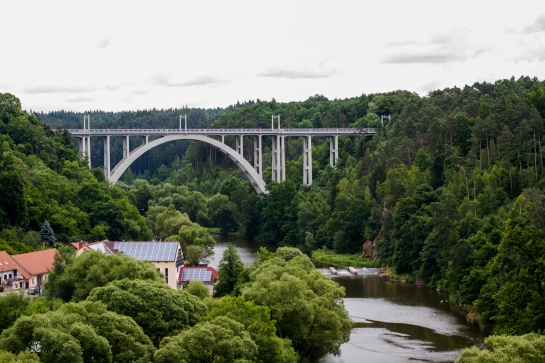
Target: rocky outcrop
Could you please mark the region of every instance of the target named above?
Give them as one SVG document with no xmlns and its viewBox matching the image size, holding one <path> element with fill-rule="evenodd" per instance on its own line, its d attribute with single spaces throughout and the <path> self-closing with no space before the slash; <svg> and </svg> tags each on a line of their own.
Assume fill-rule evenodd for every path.
<svg viewBox="0 0 545 363">
<path fill-rule="evenodd" d="M 366 259 L 378 260 L 378 255 L 377 246 L 376 242 L 369 240 L 367 240 L 367 241 L 363 243 L 362 250 L 361 258 Z"/>
</svg>

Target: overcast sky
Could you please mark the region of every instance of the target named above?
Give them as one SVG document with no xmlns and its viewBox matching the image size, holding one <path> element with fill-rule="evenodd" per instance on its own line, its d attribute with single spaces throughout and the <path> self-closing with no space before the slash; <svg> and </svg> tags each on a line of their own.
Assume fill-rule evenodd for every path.
<svg viewBox="0 0 545 363">
<path fill-rule="evenodd" d="M 156 108 L 203 107 L 222 107 L 248 100 L 302 101 L 315 94 L 321 94 L 331 99 L 402 89 L 425 95 L 432 90 L 525 75 L 545 80 L 545 5 L 544 1 L 438 1 L 395 0 L 355 1 L 281 1 L 192 0 L 188 1 L 15 1 L 2 1 L 0 27 L 0 92 L 9 92 L 20 98 L 24 109 L 36 111 L 67 110 L 79 111 L 96 110 L 118 111 Z"/>
</svg>

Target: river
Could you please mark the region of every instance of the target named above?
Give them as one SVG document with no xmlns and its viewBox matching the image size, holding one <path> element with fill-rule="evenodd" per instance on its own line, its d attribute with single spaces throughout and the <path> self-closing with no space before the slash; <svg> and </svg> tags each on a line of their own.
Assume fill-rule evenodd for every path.
<svg viewBox="0 0 545 363">
<path fill-rule="evenodd" d="M 349 341 L 341 346 L 341 356 L 327 356 L 321 359 L 320 363 L 377 362 L 393 363 L 410 362 L 453 362 L 458 356 L 463 348 L 481 344 L 484 339 L 483 334 L 465 322 L 464 316 L 453 306 L 444 301 L 449 298 L 443 293 L 415 285 L 382 281 L 374 272 L 378 269 L 358 269 L 358 276 L 354 276 L 343 270 L 336 276 L 331 276 L 328 269 L 318 269 L 346 288 L 345 306 L 354 325 Z M 251 242 L 238 239 L 217 237 L 214 257 L 210 261 L 210 266 L 217 267 L 227 244 L 231 242 L 237 246 L 239 255 L 246 266 L 251 266 L 255 260 L 258 247 Z"/>
</svg>

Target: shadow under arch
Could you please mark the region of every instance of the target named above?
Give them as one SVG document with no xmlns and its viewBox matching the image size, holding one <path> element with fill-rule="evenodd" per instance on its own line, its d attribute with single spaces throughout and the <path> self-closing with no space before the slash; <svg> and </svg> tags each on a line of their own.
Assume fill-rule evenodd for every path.
<svg viewBox="0 0 545 363">
<path fill-rule="evenodd" d="M 234 149 L 219 141 L 204 135 L 194 135 L 178 134 L 176 135 L 167 135 L 142 145 L 131 151 L 129 155 L 118 163 L 111 171 L 108 179 L 111 184 L 115 184 L 130 165 L 142 155 L 146 152 L 154 148 L 159 145 L 172 141 L 179 140 L 194 140 L 204 142 L 216 147 L 230 157 L 239 167 L 244 173 L 251 183 L 257 193 L 267 193 L 264 180 L 244 157 L 236 152 Z"/>
</svg>

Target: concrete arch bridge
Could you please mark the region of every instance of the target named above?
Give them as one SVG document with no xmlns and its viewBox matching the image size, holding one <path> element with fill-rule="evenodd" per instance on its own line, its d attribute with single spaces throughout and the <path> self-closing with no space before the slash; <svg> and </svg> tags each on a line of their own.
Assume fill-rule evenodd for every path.
<svg viewBox="0 0 545 363">
<path fill-rule="evenodd" d="M 128 167 L 137 159 L 146 152 L 164 143 L 177 140 L 193 140 L 205 142 L 217 148 L 229 156 L 239 167 L 250 181 L 257 193 L 266 193 L 266 187 L 263 179 L 262 156 L 262 136 L 269 136 L 272 140 L 272 181 L 281 182 L 285 180 L 285 152 L 284 141 L 286 137 L 303 137 L 304 143 L 303 182 L 307 185 L 312 185 L 312 137 L 330 137 L 330 165 L 335 168 L 338 158 L 338 137 L 356 135 L 371 136 L 375 134 L 375 129 L 338 128 L 304 129 L 295 128 L 285 129 L 271 125 L 271 129 L 190 129 L 181 127 L 177 129 L 90 129 L 89 124 L 89 116 L 84 116 L 84 129 L 68 129 L 72 136 L 79 139 L 79 151 L 82 158 L 87 157 L 91 168 L 91 137 L 104 137 L 104 176 L 111 184 L 115 184 Z M 123 137 L 123 159 L 111 169 L 110 141 L 112 137 Z M 249 138 L 253 143 L 253 165 L 243 157 L 243 142 Z M 133 136 L 142 137 L 142 144 L 131 150 L 129 140 Z M 225 136 L 235 136 L 235 149 L 225 143 Z"/>
</svg>

